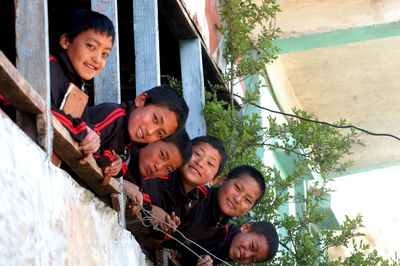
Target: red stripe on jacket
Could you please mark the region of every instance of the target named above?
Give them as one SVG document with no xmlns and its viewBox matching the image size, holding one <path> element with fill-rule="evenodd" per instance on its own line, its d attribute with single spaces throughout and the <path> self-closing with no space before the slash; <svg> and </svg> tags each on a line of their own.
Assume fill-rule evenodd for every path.
<svg viewBox="0 0 400 266">
<path fill-rule="evenodd" d="M 98 132 L 104 128 L 118 118 L 126 115 L 126 111 L 120 107 L 112 112 L 102 121 L 96 124 L 95 125 L 95 132 Z"/>
<path fill-rule="evenodd" d="M 78 124 L 78 125 L 74 127 L 73 124 L 68 118 L 57 112 L 52 110 L 52 113 L 57 119 L 58 120 L 74 134 L 78 134 L 85 130 L 86 130 L 86 126 L 85 122 L 82 122 Z"/>
</svg>

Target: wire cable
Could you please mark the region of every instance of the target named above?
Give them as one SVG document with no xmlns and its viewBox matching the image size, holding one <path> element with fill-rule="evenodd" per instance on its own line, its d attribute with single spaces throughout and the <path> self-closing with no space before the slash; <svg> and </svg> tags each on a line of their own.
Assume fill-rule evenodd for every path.
<svg viewBox="0 0 400 266">
<path fill-rule="evenodd" d="M 390 137 L 400 141 L 400 137 L 398 137 L 392 134 L 386 133 L 375 133 L 368 130 L 366 130 L 357 126 L 351 125 L 337 125 L 322 121 L 315 120 L 288 113 L 283 112 L 270 109 L 259 105 L 254 103 L 249 102 L 248 104 L 252 105 L 259 108 L 270 112 L 287 116 L 299 119 L 304 121 L 321 124 L 336 128 L 346 129 L 348 128 L 352 128 L 365 133 L 369 135 L 375 136 L 379 136 Z M 244 98 L 236 94 L 233 95 L 236 96 L 244 100 Z"/>
<path fill-rule="evenodd" d="M 145 220 L 150 222 L 153 227 L 153 229 L 161 232 L 168 236 L 170 238 L 176 241 L 181 245 L 191 252 L 204 262 L 206 262 L 202 256 L 196 253 L 196 252 L 186 245 L 181 241 L 175 237 L 174 237 L 168 233 L 157 227 L 157 226 L 158 225 L 153 222 L 152 218 L 157 221 L 165 224 L 173 229 L 181 235 L 184 239 L 185 240 L 198 247 L 217 260 L 229 266 L 233 266 L 231 264 L 219 258 L 207 250 L 203 247 L 193 241 L 189 239 L 181 232 L 175 228 L 174 228 L 169 224 L 155 216 L 151 214 L 151 212 L 147 210 L 141 205 L 135 202 L 133 204 L 139 205 L 143 214 L 146 216 L 144 217 L 138 217 L 139 220 L 143 219 L 142 224 L 147 227 L 145 223 Z M 132 221 L 126 221 L 127 223 Z"/>
</svg>

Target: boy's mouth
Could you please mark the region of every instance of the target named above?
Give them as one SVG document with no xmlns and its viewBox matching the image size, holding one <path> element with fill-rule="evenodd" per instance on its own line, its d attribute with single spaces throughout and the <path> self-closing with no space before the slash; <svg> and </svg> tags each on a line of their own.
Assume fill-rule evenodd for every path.
<svg viewBox="0 0 400 266">
<path fill-rule="evenodd" d="M 201 175 L 199 171 L 194 167 L 190 165 L 189 164 L 189 168 L 193 174 L 200 177 L 201 179 Z"/>
<path fill-rule="evenodd" d="M 236 257 L 239 262 L 241 259 L 241 255 L 240 248 L 238 248 L 236 252 Z"/>
<path fill-rule="evenodd" d="M 227 199 L 227 204 L 229 208 L 234 209 L 236 209 L 236 207 L 233 203 L 232 201 L 228 200 Z"/>
<path fill-rule="evenodd" d="M 147 173 L 147 177 L 151 177 L 153 175 L 153 171 L 150 165 L 148 165 L 146 169 L 148 171 L 146 171 Z"/>
<path fill-rule="evenodd" d="M 98 70 L 96 69 L 98 68 L 93 65 L 88 63 L 84 63 L 84 65 L 88 68 L 92 70 Z"/>
<path fill-rule="evenodd" d="M 142 129 L 139 127 L 137 131 L 137 136 L 140 138 L 144 138 L 144 135 Z"/>
</svg>

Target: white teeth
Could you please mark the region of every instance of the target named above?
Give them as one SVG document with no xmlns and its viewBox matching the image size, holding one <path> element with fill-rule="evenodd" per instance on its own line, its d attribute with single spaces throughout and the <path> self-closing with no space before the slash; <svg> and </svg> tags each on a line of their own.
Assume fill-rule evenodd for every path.
<svg viewBox="0 0 400 266">
<path fill-rule="evenodd" d="M 202 176 L 200 174 L 195 168 L 191 167 L 190 167 L 192 171 L 195 175 Z"/>
<path fill-rule="evenodd" d="M 237 253 L 237 259 L 240 260 L 240 250 L 238 248 Z"/>
<path fill-rule="evenodd" d="M 93 70 L 97 69 L 94 67 L 96 66 L 94 66 L 90 64 L 85 64 L 87 67 L 92 69 Z"/>
<path fill-rule="evenodd" d="M 141 138 L 143 138 L 143 132 L 139 127 L 138 132 L 138 136 Z"/>
</svg>

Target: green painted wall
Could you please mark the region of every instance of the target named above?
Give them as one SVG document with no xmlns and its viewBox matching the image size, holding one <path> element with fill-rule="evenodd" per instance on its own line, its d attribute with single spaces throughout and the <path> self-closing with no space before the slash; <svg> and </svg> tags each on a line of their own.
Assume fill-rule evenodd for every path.
<svg viewBox="0 0 400 266">
<path fill-rule="evenodd" d="M 375 39 L 391 37 L 400 35 L 400 23 L 390 23 L 388 24 L 384 24 L 361 27 L 339 30 L 323 33 L 319 33 L 290 38 L 274 40 L 274 44 L 281 49 L 279 54 L 284 54 L 294 52 L 327 47 L 371 40 Z"/>
</svg>

